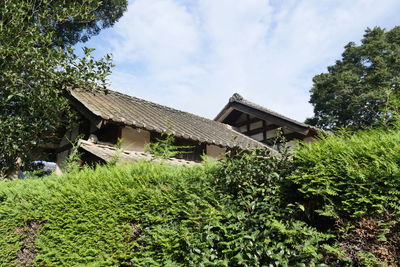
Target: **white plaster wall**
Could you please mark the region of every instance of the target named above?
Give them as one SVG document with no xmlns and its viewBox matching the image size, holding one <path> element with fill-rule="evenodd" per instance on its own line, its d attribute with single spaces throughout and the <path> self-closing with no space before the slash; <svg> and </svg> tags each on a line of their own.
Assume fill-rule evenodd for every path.
<svg viewBox="0 0 400 267">
<path fill-rule="evenodd" d="M 212 145 L 207 145 L 206 148 L 206 155 L 210 157 L 218 159 L 222 158 L 223 154 L 225 153 L 226 149 L 218 146 Z"/>
<path fill-rule="evenodd" d="M 258 129 L 263 127 L 263 123 L 262 121 L 258 121 L 254 123 L 251 123 L 250 126 L 250 130 Z"/>
<path fill-rule="evenodd" d="M 132 151 L 138 151 L 143 152 L 146 144 L 150 142 L 150 132 L 145 130 L 133 128 L 131 127 L 124 127 L 123 129 L 122 127 L 121 138 L 123 139 L 122 148 Z"/>
<path fill-rule="evenodd" d="M 295 131 L 285 128 L 283 128 L 283 133 L 286 134 L 292 133 Z"/>
<path fill-rule="evenodd" d="M 302 140 L 306 143 L 310 143 L 316 141 L 316 138 L 310 136 L 305 138 Z"/>
<path fill-rule="evenodd" d="M 56 175 L 62 175 L 62 168 L 66 161 L 70 152 L 69 148 L 68 150 L 64 151 L 61 152 L 57 154 L 56 164 L 55 171 Z M 59 145 L 60 147 L 65 145 L 71 142 L 73 142 L 77 141 L 76 139 L 78 136 L 79 132 L 79 128 L 76 128 L 71 131 L 68 131 L 62 139 Z"/>
<path fill-rule="evenodd" d="M 247 125 L 242 125 L 244 126 L 239 127 L 239 132 L 241 132 L 242 133 L 247 131 Z"/>
<path fill-rule="evenodd" d="M 266 136 L 267 140 L 269 138 L 276 137 L 277 135 L 276 129 L 271 130 L 267 131 Z"/>
<path fill-rule="evenodd" d="M 57 157 L 55 171 L 56 175 L 62 175 L 62 169 L 63 165 L 68 157 L 69 153 L 69 150 L 68 150 L 61 152 L 57 154 Z"/>
<path fill-rule="evenodd" d="M 236 121 L 238 123 L 246 121 L 247 117 L 247 115 L 243 113 L 242 113 Z"/>
<path fill-rule="evenodd" d="M 263 139 L 263 132 L 259 133 L 258 133 L 251 136 L 250 137 L 258 141 L 262 141 Z"/>
</svg>

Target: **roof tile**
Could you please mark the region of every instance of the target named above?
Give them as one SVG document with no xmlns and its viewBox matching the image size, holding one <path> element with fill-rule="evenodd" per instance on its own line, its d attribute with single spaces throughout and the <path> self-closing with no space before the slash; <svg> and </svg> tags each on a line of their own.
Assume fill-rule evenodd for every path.
<svg viewBox="0 0 400 267">
<path fill-rule="evenodd" d="M 170 130 L 174 132 L 175 136 L 198 141 L 202 143 L 213 144 L 228 147 L 238 146 L 244 148 L 266 147 L 265 145 L 232 129 L 228 125 L 192 114 L 154 103 L 141 99 L 110 90 L 92 92 L 77 89 L 69 91 L 71 95 L 89 109 L 94 114 L 106 120 L 161 133 Z M 274 153 L 279 153 L 270 148 L 268 148 Z"/>
</svg>

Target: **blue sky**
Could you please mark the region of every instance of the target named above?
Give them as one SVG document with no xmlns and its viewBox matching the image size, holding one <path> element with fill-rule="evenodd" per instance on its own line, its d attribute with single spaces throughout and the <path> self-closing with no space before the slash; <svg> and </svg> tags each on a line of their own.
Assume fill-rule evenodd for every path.
<svg viewBox="0 0 400 267">
<path fill-rule="evenodd" d="M 235 91 L 247 99 L 300 121 L 312 115 L 312 107 L 308 102 L 313 76 L 326 71 L 326 67 L 333 64 L 341 55 L 344 45 L 351 41 L 359 42 L 366 28 L 378 26 L 390 29 L 400 24 L 400 0 L 395 0 L 209 0 L 130 0 L 128 10 L 114 27 L 103 31 L 83 45 L 96 48 L 95 56 L 99 57 L 108 53 L 113 55 L 115 67 L 110 77 L 110 88 L 131 95 L 210 118 L 214 118 Z"/>
</svg>

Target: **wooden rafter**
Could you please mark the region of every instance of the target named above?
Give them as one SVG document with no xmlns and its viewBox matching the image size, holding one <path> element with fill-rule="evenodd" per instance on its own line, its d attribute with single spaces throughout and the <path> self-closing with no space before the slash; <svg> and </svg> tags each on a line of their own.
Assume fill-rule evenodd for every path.
<svg viewBox="0 0 400 267">
<path fill-rule="evenodd" d="M 242 133 L 244 134 L 248 136 L 249 136 L 263 132 L 265 132 L 279 128 L 279 126 L 274 124 L 270 124 L 272 125 L 265 125 L 265 127 L 264 127 L 253 129 Z"/>
<path fill-rule="evenodd" d="M 303 135 L 307 135 L 309 130 L 308 128 L 300 126 L 295 123 L 286 120 L 258 110 L 247 106 L 240 103 L 232 103 L 232 108 L 233 108 L 246 114 L 248 114 L 266 121 L 268 121 L 274 124 L 281 125 L 286 127 L 296 132 L 302 133 Z"/>
</svg>

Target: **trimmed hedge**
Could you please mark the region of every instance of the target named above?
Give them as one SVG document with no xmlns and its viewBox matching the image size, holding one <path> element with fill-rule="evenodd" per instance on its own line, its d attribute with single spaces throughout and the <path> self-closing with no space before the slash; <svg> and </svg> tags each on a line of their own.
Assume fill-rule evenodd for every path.
<svg viewBox="0 0 400 267">
<path fill-rule="evenodd" d="M 0 182 L 0 266 L 34 265 L 39 266 L 287 266 L 327 266 L 323 264 L 342 266 L 373 266 L 400 262 L 400 221 L 399 217 L 400 197 L 400 130 L 375 129 L 356 133 L 344 133 L 324 138 L 318 142 L 298 146 L 290 161 L 286 158 L 271 158 L 266 150 L 240 151 L 226 155 L 226 159 L 216 163 L 207 163 L 190 167 L 144 162 L 123 166 L 102 166 L 92 169 L 74 170 L 61 177 L 34 178 Z"/>
<path fill-rule="evenodd" d="M 0 183 L 0 266 L 18 265 L 22 261 L 16 255 L 22 256 L 29 229 L 25 231 L 18 231 L 19 227 L 29 227 L 31 222 L 39 222 L 41 226 L 34 244 L 35 257 L 34 264 L 40 266 L 73 266 L 78 265 L 87 266 L 90 262 L 91 266 L 141 265 L 166 265 L 170 263 L 184 262 L 185 255 L 182 249 L 201 232 L 199 228 L 205 218 L 213 218 L 218 206 L 209 183 L 210 177 L 203 166 L 190 168 L 143 162 L 130 166 L 114 167 L 108 166 L 98 167 L 95 171 L 88 168 L 59 177 L 52 177 L 13 181 L 4 181 Z"/>
</svg>

